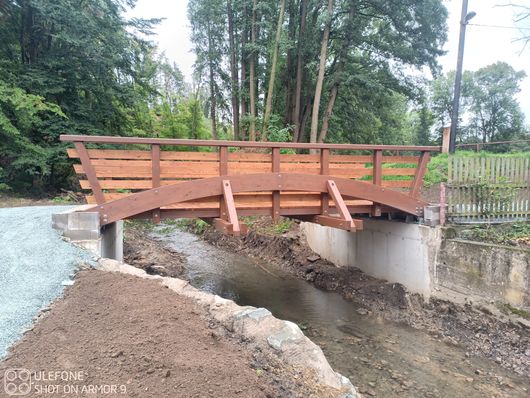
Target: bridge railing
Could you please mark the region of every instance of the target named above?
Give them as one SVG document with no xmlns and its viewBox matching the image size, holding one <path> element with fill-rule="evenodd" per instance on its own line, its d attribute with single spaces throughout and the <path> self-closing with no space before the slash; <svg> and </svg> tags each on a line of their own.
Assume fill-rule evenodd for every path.
<svg viewBox="0 0 530 398">
<path fill-rule="evenodd" d="M 87 196 L 87 203 L 100 204 L 126 196 L 139 191 L 190 180 L 229 175 L 269 173 L 293 173 L 323 175 L 360 181 L 402 192 L 413 198 L 419 198 L 426 167 L 431 152 L 439 151 L 441 147 L 425 146 L 365 145 L 349 144 L 323 144 L 200 140 L 99 136 L 62 135 L 60 140 L 74 143 L 75 148 L 68 149 L 69 156 L 80 160 L 80 164 L 74 165 L 76 173 L 80 176 L 80 184 L 83 189 L 90 189 L 93 194 Z M 279 205 L 293 209 L 290 213 L 309 213 L 308 208 L 326 209 L 336 203 L 326 193 L 270 191 L 234 194 L 237 209 L 249 209 L 270 208 L 269 213 L 276 218 L 281 214 Z M 206 209 L 222 208 L 222 199 L 213 197 L 186 204 L 177 204 L 172 208 L 183 209 L 204 210 L 202 214 L 207 214 Z M 381 215 L 381 206 L 377 203 L 362 203 L 358 199 L 355 204 L 370 208 L 370 214 Z M 103 144 L 106 148 L 86 148 L 96 144 Z M 299 154 L 294 150 L 317 153 Z M 347 202 L 346 206 L 353 206 L 354 202 Z"/>
</svg>

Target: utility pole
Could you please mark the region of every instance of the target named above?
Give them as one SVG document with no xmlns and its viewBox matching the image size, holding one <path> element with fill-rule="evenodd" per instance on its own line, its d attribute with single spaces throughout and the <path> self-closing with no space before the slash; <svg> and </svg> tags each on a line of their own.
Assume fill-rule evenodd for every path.
<svg viewBox="0 0 530 398">
<path fill-rule="evenodd" d="M 477 14 L 473 12 L 468 13 L 468 0 L 463 0 L 460 24 L 460 32 L 458 53 L 457 66 L 455 81 L 454 91 L 453 108 L 451 126 L 449 148 L 449 153 L 454 153 L 456 148 L 456 136 L 458 124 L 460 97 L 462 77 L 464 49 L 467 23 Z"/>
</svg>

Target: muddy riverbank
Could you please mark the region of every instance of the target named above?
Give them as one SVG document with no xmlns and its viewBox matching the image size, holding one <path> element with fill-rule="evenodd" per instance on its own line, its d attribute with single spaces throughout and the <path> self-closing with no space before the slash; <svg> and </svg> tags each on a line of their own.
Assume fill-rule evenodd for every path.
<svg viewBox="0 0 530 398">
<path fill-rule="evenodd" d="M 202 237 L 209 245 L 192 235 L 162 227 L 151 239 L 184 257 L 182 277 L 198 287 L 232 299 L 241 304 L 267 307 L 278 317 L 297 322 L 308 336 L 322 347 L 332 366 L 349 377 L 366 394 L 387 397 L 398 395 L 411 397 L 424 396 L 488 396 L 509 397 L 526 396 L 529 386 L 529 331 L 524 322 L 492 313 L 491 309 L 478 307 L 470 303 L 459 305 L 439 299 L 423 300 L 419 296 L 410 294 L 401 286 L 371 278 L 354 269 L 340 269 L 314 256 L 294 228 L 282 236 L 252 233 L 243 239 L 236 239 L 207 230 Z M 317 290 L 304 281 L 311 282 L 322 290 Z M 340 293 L 345 299 L 324 290 Z M 213 249 L 210 244 L 217 246 L 222 250 Z M 149 257 L 148 248 L 143 255 Z"/>
</svg>

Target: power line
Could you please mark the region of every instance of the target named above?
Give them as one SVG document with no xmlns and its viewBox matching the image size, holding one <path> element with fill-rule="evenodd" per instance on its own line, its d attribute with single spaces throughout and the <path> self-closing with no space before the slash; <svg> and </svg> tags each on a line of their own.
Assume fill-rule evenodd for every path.
<svg viewBox="0 0 530 398">
<path fill-rule="evenodd" d="M 530 32 L 530 28 L 523 27 L 507 26 L 497 25 L 477 24 L 468 23 L 468 25 L 473 26 L 481 27 L 496 28 L 503 29 L 522 30 L 529 30 Z"/>
</svg>

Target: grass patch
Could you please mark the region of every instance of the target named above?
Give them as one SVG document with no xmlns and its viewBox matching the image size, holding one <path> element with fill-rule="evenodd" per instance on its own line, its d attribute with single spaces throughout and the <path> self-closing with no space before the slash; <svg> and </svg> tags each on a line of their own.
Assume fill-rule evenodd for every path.
<svg viewBox="0 0 530 398">
<path fill-rule="evenodd" d="M 448 154 L 438 154 L 433 156 L 427 166 L 427 171 L 423 181 L 426 188 L 438 183 L 447 182 L 448 172 Z M 517 158 L 521 157 L 530 159 L 530 151 L 511 153 L 494 153 L 482 151 L 481 152 L 463 151 L 458 151 L 454 154 L 459 157 L 476 158 Z"/>
<path fill-rule="evenodd" d="M 514 307 L 511 305 L 507 303 L 503 304 L 502 303 L 499 307 L 500 310 L 506 313 L 511 313 L 521 317 L 525 319 L 530 320 L 530 313 L 527 311 Z"/>
<path fill-rule="evenodd" d="M 271 219 L 267 217 L 248 216 L 246 217 L 242 217 L 242 222 L 246 224 L 248 228 L 258 233 L 270 235 L 281 235 L 289 231 L 293 226 L 296 222 L 288 218 L 281 217 L 279 221 L 275 222 Z"/>
</svg>

